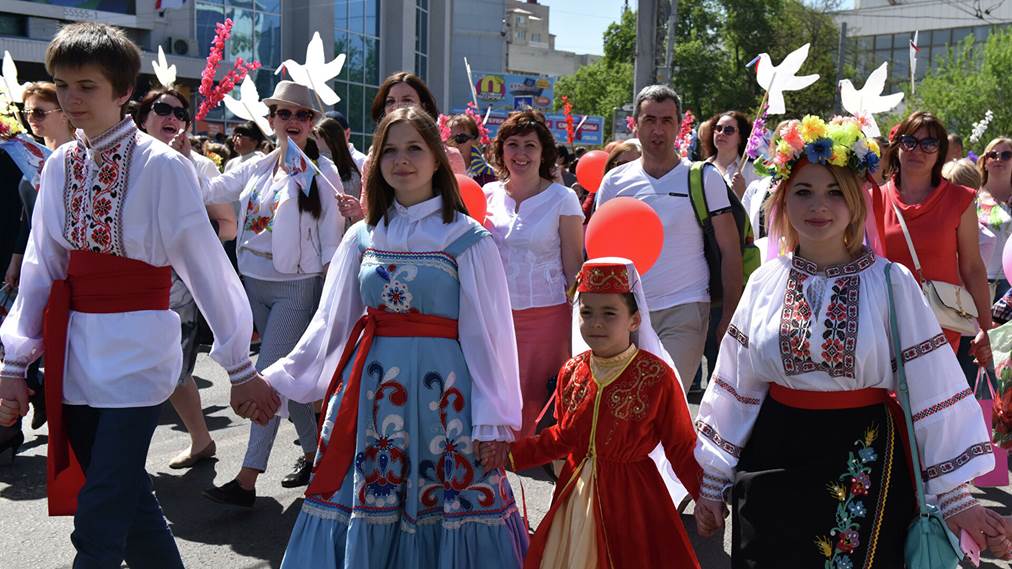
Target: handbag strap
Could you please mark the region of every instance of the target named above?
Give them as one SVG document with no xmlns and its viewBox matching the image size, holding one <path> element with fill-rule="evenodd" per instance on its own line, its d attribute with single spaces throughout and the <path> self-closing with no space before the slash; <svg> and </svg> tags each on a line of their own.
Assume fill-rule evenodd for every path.
<svg viewBox="0 0 1012 569">
<path fill-rule="evenodd" d="M 924 277 L 919 259 L 904 217 L 898 206 L 894 203 L 891 203 L 896 214 L 914 264 L 919 282 L 923 284 L 926 280 Z"/>
<path fill-rule="evenodd" d="M 925 499 L 918 445 L 912 419 L 909 397 L 909 391 L 905 371 L 905 367 L 900 340 L 895 305 L 891 274 L 890 270 L 894 263 L 889 262 L 885 268 L 886 282 L 888 297 L 890 325 L 893 351 L 896 362 L 898 382 L 897 389 L 898 399 L 903 410 L 910 448 L 911 462 L 915 480 L 919 511 L 923 516 L 929 513 Z"/>
</svg>

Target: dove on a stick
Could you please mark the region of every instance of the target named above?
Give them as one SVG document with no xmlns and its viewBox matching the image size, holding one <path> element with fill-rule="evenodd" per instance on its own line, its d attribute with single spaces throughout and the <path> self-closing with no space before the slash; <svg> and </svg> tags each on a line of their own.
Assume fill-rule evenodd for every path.
<svg viewBox="0 0 1012 569">
<path fill-rule="evenodd" d="M 176 81 L 177 74 L 176 65 L 168 65 L 162 46 L 158 46 L 158 59 L 151 62 L 156 76 L 160 84 L 167 88 L 172 88 Z"/>
<path fill-rule="evenodd" d="M 247 74 L 240 86 L 240 97 L 238 101 L 229 95 L 224 95 L 223 102 L 228 110 L 239 118 L 254 122 L 267 137 L 273 135 L 273 131 L 266 117 L 269 115 L 269 107 L 261 101 L 254 81 Z"/>
<path fill-rule="evenodd" d="M 346 58 L 346 54 L 341 54 L 331 61 L 326 63 L 323 43 L 319 32 L 315 32 L 307 47 L 306 60 L 303 65 L 290 59 L 284 61 L 275 74 L 279 74 L 283 69 L 287 71 L 293 81 L 311 89 L 318 95 L 324 105 L 332 106 L 340 101 L 340 97 L 327 85 L 327 81 L 332 80 L 340 74 Z"/>
<path fill-rule="evenodd" d="M 0 91 L 5 92 L 10 100 L 14 102 L 18 102 L 22 101 L 24 88 L 30 83 L 19 84 L 17 67 L 9 51 L 5 50 L 4 53 L 0 78 Z"/>
<path fill-rule="evenodd" d="M 841 99 L 842 107 L 861 122 L 864 134 L 869 137 L 879 137 L 881 133 L 873 115 L 889 111 L 896 107 L 903 100 L 904 92 L 895 93 L 890 95 L 883 95 L 888 72 L 888 62 L 884 62 L 869 75 L 861 90 L 857 90 L 849 79 L 840 80 Z"/>
<path fill-rule="evenodd" d="M 763 53 L 758 56 L 756 72 L 757 83 L 767 92 L 768 107 L 767 115 L 778 115 L 786 113 L 783 91 L 796 91 L 806 88 L 818 80 L 820 76 L 816 74 L 798 77 L 797 74 L 807 58 L 810 44 L 806 44 L 785 57 L 779 65 L 773 66 L 771 58 L 767 53 Z"/>
</svg>

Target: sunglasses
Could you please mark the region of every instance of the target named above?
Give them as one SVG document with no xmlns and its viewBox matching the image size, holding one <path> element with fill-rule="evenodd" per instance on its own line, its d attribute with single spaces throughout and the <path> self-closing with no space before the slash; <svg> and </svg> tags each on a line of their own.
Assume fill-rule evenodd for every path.
<svg viewBox="0 0 1012 569">
<path fill-rule="evenodd" d="M 902 149 L 909 152 L 920 146 L 922 153 L 933 154 L 937 152 L 939 148 L 939 139 L 928 137 L 929 138 L 918 139 L 910 135 L 904 135 L 899 138 L 899 144 Z"/>
<path fill-rule="evenodd" d="M 737 133 L 737 127 L 730 125 L 724 126 L 718 125 L 714 125 L 713 128 L 714 133 L 719 134 L 724 133 L 722 134 L 731 135 Z"/>
<path fill-rule="evenodd" d="M 152 110 L 157 116 L 166 117 L 173 114 L 177 120 L 184 122 L 189 122 L 190 117 L 188 111 L 182 107 L 175 107 L 163 102 L 157 102 L 152 105 Z"/>
<path fill-rule="evenodd" d="M 985 154 L 986 158 L 993 160 L 1009 161 L 1012 157 L 1012 151 L 1007 150 L 999 152 L 995 151 L 990 151 Z"/>
<path fill-rule="evenodd" d="M 44 120 L 49 114 L 60 111 L 63 109 L 57 108 L 49 110 L 44 110 L 37 108 L 25 108 L 24 112 L 27 117 L 40 121 Z"/>
<path fill-rule="evenodd" d="M 301 109 L 297 111 L 293 112 L 287 109 L 281 109 L 273 112 L 272 115 L 284 121 L 289 121 L 293 117 L 300 122 L 310 122 L 314 117 L 314 113 L 311 111 Z"/>
<path fill-rule="evenodd" d="M 453 141 L 458 144 L 462 144 L 474 138 L 471 134 L 462 133 L 454 136 L 452 138 Z"/>
</svg>

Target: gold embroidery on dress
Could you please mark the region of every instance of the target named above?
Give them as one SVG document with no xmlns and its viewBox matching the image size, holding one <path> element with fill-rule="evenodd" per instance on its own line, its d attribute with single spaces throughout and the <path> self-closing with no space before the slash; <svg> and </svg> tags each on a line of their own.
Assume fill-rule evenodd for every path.
<svg viewBox="0 0 1012 569">
<path fill-rule="evenodd" d="M 656 360 L 644 358 L 634 364 L 632 377 L 613 387 L 608 396 L 608 400 L 614 417 L 621 420 L 642 420 L 649 406 L 649 391 L 651 387 L 658 383 L 664 372 L 662 364 Z"/>
<path fill-rule="evenodd" d="M 590 388 L 589 381 L 580 379 L 581 376 L 575 372 L 579 365 L 585 363 L 586 356 L 580 356 L 570 361 L 567 367 L 564 377 L 568 377 L 568 380 L 562 391 L 562 405 L 566 412 L 572 414 L 587 397 Z"/>
</svg>

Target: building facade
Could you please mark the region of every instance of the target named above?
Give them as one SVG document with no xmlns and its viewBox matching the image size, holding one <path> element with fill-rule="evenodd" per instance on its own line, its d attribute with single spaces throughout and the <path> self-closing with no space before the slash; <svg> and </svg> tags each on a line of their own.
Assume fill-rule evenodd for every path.
<svg viewBox="0 0 1012 569">
<path fill-rule="evenodd" d="M 910 43 L 917 31 L 917 63 L 915 74 L 918 80 L 946 59 L 951 48 L 960 44 L 970 35 L 979 43 L 985 42 L 992 31 L 1006 27 L 1012 20 L 1012 3 L 996 2 L 933 0 L 906 0 L 900 3 L 895 0 L 854 0 L 854 9 L 837 12 L 834 16 L 837 24 L 847 24 L 847 62 L 855 68 L 857 77 L 865 77 L 885 61 L 889 61 L 888 93 L 910 88 Z"/>
<path fill-rule="evenodd" d="M 151 62 L 162 45 L 169 63 L 177 66 L 178 82 L 195 95 L 214 35 L 216 23 L 230 17 L 234 24 L 218 79 L 223 78 L 227 66 L 237 57 L 259 60 L 264 67 L 253 75 L 262 97 L 268 96 L 283 75 L 275 73 L 286 58 L 304 62 L 306 45 L 317 30 L 329 50 L 328 59 L 345 52 L 348 56 L 342 73 L 332 84 L 342 100 L 334 107 L 347 115 L 357 148 L 367 148 L 374 126 L 369 110 L 378 87 L 386 75 L 403 70 L 416 72 L 425 78 L 442 108 L 450 108 L 451 27 L 454 5 L 467 0 L 285 0 L 185 0 L 165 4 L 182 6 L 158 12 L 155 0 L 0 0 L 0 42 L 17 62 L 21 81 L 50 79 L 43 66 L 46 46 L 62 24 L 89 20 L 109 23 L 123 28 L 142 50 L 142 77 L 137 91 L 145 91 L 154 80 Z M 230 118 L 219 108 L 194 130 L 213 132 L 222 130 Z"/>
<path fill-rule="evenodd" d="M 505 31 L 507 42 L 507 72 L 521 74 L 564 76 L 573 74 L 581 67 L 600 59 L 599 55 L 581 54 L 555 49 L 555 36 L 549 32 L 550 10 L 548 6 L 540 4 L 535 0 L 507 0 L 506 8 Z"/>
<path fill-rule="evenodd" d="M 472 99 L 472 92 L 469 86 L 464 62 L 466 58 L 471 67 L 476 82 L 480 74 L 489 73 L 503 74 L 506 63 L 506 31 L 505 24 L 507 0 L 486 0 L 478 1 L 458 0 L 453 7 L 453 30 L 451 43 L 450 78 L 450 109 L 464 108 Z"/>
</svg>

